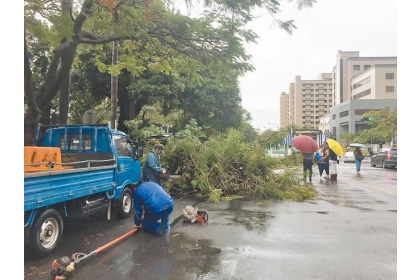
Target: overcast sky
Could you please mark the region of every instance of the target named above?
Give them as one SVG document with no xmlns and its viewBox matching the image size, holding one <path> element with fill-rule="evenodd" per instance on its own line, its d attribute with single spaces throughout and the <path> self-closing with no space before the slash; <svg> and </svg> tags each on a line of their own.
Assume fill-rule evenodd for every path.
<svg viewBox="0 0 420 280">
<path fill-rule="evenodd" d="M 272 25 L 273 19 L 266 13 L 261 10 L 261 17 L 253 21 L 250 26 L 259 36 L 258 44 L 252 44 L 247 47 L 248 53 L 252 55 L 252 63 L 256 70 L 245 75 L 240 80 L 243 107 L 252 114 L 252 125 L 256 128 L 275 130 L 277 126 L 269 123 L 279 124 L 279 101 L 281 91 L 288 93 L 289 84 L 294 82 L 295 76 L 300 76 L 304 80 L 316 80 L 319 73 L 331 73 L 335 63 L 335 58 L 338 50 L 347 51 L 359 51 L 360 57 L 379 56 L 397 56 L 397 0 L 319 0 L 312 8 L 308 8 L 298 11 L 295 2 L 282 1 L 282 13 L 278 15 L 284 20 L 293 20 L 297 27 L 292 36 Z"/>
</svg>

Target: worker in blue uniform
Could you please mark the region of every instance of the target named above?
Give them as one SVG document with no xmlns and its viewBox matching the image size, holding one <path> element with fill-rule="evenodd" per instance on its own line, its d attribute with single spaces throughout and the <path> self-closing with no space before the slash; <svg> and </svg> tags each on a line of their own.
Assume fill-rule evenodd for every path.
<svg viewBox="0 0 420 280">
<path fill-rule="evenodd" d="M 150 182 L 144 182 L 137 187 L 134 193 L 134 222 L 137 227 L 141 226 L 144 231 L 159 236 L 170 230 L 169 220 L 169 216 L 172 212 L 174 206 L 172 197 L 168 194 L 165 191 L 161 186 L 153 182 L 149 181 Z"/>
<path fill-rule="evenodd" d="M 143 173 L 142 180 L 145 181 L 150 181 L 154 182 L 159 185 L 162 186 L 162 182 L 161 178 L 162 174 L 166 173 L 166 169 L 161 167 L 160 160 L 160 156 L 164 151 L 164 145 L 160 144 L 156 144 L 155 147 L 148 152 L 143 168 Z"/>
</svg>

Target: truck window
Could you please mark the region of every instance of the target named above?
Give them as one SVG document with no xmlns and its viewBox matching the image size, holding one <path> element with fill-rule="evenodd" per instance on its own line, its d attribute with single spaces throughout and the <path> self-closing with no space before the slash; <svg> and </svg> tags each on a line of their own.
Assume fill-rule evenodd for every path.
<svg viewBox="0 0 420 280">
<path fill-rule="evenodd" d="M 114 135 L 113 137 L 116 145 L 116 148 L 118 156 L 124 156 L 133 157 L 134 155 L 134 153 L 131 145 L 126 137 L 118 135 Z"/>
<path fill-rule="evenodd" d="M 59 146 L 61 150 L 72 150 L 76 151 L 80 150 L 79 144 L 81 144 L 81 150 L 91 150 L 92 146 L 92 141 L 91 136 L 90 134 L 86 134 L 82 135 L 82 143 L 79 143 L 79 134 L 67 134 L 67 141 L 64 141 L 64 135 L 61 135 L 59 141 L 58 146 Z"/>
</svg>

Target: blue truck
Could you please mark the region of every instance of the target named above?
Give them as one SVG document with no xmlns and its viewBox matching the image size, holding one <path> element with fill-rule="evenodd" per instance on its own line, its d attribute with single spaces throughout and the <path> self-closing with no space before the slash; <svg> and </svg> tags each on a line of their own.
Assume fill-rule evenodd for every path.
<svg viewBox="0 0 420 280">
<path fill-rule="evenodd" d="M 136 187 L 141 181 L 141 159 L 143 148 L 134 144 L 125 133 L 111 128 L 109 124 L 69 125 L 39 125 L 34 140 L 34 146 L 25 146 L 24 189 L 24 225 L 25 247 L 29 248 L 35 255 L 42 258 L 51 254 L 57 247 L 63 236 L 63 231 L 66 220 L 83 219 L 101 211 L 106 212 L 108 221 L 112 214 L 119 218 L 126 218 L 132 214 L 133 208 L 133 194 Z"/>
</svg>

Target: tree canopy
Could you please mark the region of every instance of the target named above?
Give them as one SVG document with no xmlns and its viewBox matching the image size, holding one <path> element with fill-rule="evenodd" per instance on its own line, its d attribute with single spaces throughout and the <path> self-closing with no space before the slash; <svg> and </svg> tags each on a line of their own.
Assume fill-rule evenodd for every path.
<svg viewBox="0 0 420 280">
<path fill-rule="evenodd" d="M 69 87 L 74 82 L 70 80 L 70 71 L 84 60 L 80 52 L 90 51 L 93 55 L 94 64 L 99 71 L 115 76 L 126 73 L 131 78 L 137 79 L 146 71 L 159 73 L 175 77 L 184 76 L 192 83 L 199 86 L 210 77 L 201 75 L 207 71 L 214 73 L 213 83 L 221 87 L 227 85 L 231 88 L 237 81 L 238 76 L 254 69 L 248 62 L 250 57 L 245 51 L 244 44 L 257 41 L 258 36 L 251 30 L 246 29 L 246 24 L 253 19 L 253 11 L 260 8 L 267 9 L 281 29 L 291 34 L 295 27 L 292 20 L 281 20 L 275 17 L 280 11 L 280 2 L 275 0 L 209 1 L 202 3 L 205 9 L 203 13 L 196 17 L 185 15 L 175 8 L 175 3 L 170 1 L 136 0 L 121 1 L 107 0 L 53 0 L 49 1 L 25 0 L 24 17 L 25 38 L 24 42 L 25 68 L 25 84 L 24 89 L 26 110 L 25 115 L 25 144 L 31 143 L 37 123 L 42 119 L 44 123 L 50 121 L 52 100 L 58 99 L 59 122 L 67 122 L 69 113 Z M 312 6 L 315 0 L 297 0 L 298 9 Z M 121 102 L 120 112 L 126 112 L 127 108 L 122 106 L 128 102 Z M 192 7 L 193 1 L 186 0 L 187 7 Z M 118 59 L 112 48 L 118 47 Z"/>
</svg>

